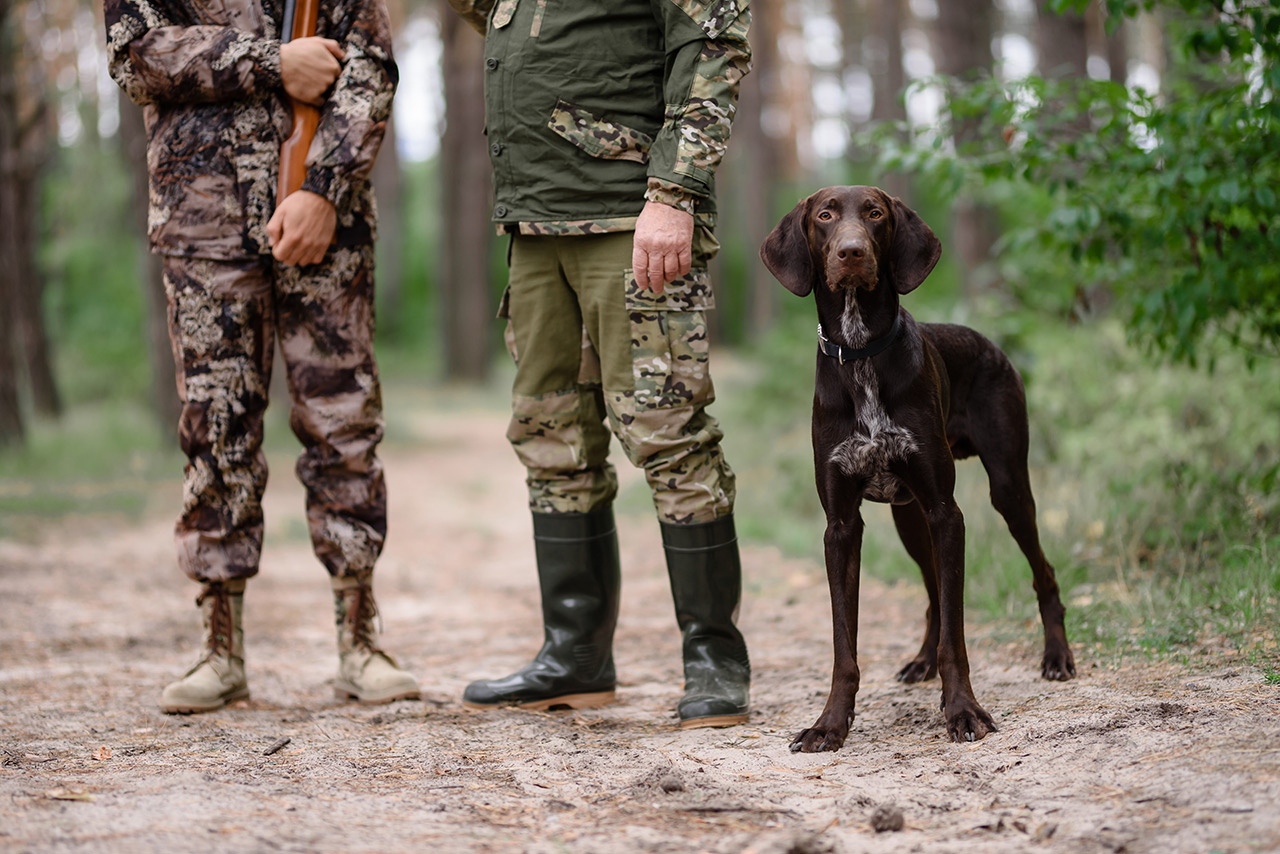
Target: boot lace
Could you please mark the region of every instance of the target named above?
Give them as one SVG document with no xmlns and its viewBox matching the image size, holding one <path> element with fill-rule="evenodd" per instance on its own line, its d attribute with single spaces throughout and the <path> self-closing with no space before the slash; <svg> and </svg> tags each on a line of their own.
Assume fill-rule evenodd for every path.
<svg viewBox="0 0 1280 854">
<path fill-rule="evenodd" d="M 206 601 L 212 598 L 208 614 L 208 655 L 220 654 L 230 657 L 233 651 L 233 642 L 234 622 L 230 595 L 222 585 L 207 585 L 196 601 L 197 606 L 203 608 Z"/>
<path fill-rule="evenodd" d="M 381 652 L 375 642 L 378 613 L 371 587 L 360 585 L 352 589 L 346 594 L 347 598 L 346 621 L 353 645 L 357 648 L 373 652 Z"/>
</svg>

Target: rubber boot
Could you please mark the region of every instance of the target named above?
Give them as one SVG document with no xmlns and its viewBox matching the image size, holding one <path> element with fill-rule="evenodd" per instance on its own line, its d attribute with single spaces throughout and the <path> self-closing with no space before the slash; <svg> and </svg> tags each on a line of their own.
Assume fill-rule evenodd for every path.
<svg viewBox="0 0 1280 854">
<path fill-rule="evenodd" d="M 372 572 L 366 572 L 356 576 L 331 578 L 335 604 L 335 618 L 339 656 L 339 667 L 335 685 L 335 695 L 340 699 L 354 699 L 361 704 L 372 705 L 383 704 L 402 699 L 416 699 L 420 697 L 420 688 L 413 676 L 400 669 L 394 660 L 377 645 L 376 606 L 372 590 Z"/>
<path fill-rule="evenodd" d="M 533 513 L 533 528 L 544 625 L 544 644 L 531 663 L 505 678 L 472 682 L 464 691 L 463 704 L 471 709 L 510 706 L 539 710 L 561 707 L 580 709 L 603 706 L 615 700 L 616 677 L 611 648 L 620 598 L 620 569 L 617 536 L 610 505 L 588 513 L 558 514 Z"/>
<path fill-rule="evenodd" d="M 685 693 L 677 708 L 682 728 L 730 726 L 747 722 L 749 709 L 750 666 L 746 644 L 735 624 L 741 596 L 741 569 L 733 518 L 729 515 L 709 523 L 686 525 L 660 523 L 677 620 L 683 636 Z"/>
<path fill-rule="evenodd" d="M 171 714 L 186 714 L 206 712 L 218 709 L 235 700 L 249 698 L 249 692 L 244 665 L 242 616 L 245 581 L 241 580 L 205 584 L 196 602 L 202 613 L 204 633 L 202 656 L 181 679 L 168 685 L 163 691 L 160 706 L 163 712 Z"/>
</svg>

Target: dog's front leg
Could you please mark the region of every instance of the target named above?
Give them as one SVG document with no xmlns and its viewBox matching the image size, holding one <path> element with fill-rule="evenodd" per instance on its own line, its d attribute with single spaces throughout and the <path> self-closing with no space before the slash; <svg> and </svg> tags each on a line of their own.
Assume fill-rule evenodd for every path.
<svg viewBox="0 0 1280 854">
<path fill-rule="evenodd" d="M 970 682 L 963 622 L 964 552 L 965 531 L 962 513 L 950 496 L 934 503 L 925 510 L 934 546 L 939 592 L 939 626 L 938 669 L 942 683 L 942 703 L 948 733 L 953 742 L 976 741 L 997 729 L 992 718 L 976 700 Z"/>
<path fill-rule="evenodd" d="M 848 520 L 835 519 L 829 512 L 827 528 L 824 537 L 824 548 L 832 611 L 834 659 L 831 689 L 825 708 L 813 726 L 799 732 L 791 744 L 792 752 L 836 751 L 842 747 L 854 715 L 855 698 L 860 684 L 860 673 L 857 663 L 857 640 L 860 564 L 860 553 L 864 528 L 862 517 L 856 508 Z"/>
</svg>

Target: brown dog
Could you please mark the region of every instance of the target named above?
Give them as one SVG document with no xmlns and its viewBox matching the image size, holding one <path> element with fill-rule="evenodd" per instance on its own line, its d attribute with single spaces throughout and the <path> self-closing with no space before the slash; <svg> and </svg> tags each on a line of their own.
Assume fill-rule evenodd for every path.
<svg viewBox="0 0 1280 854">
<path fill-rule="evenodd" d="M 916 213 L 875 187 L 827 187 L 799 203 L 776 227 L 761 247 L 762 261 L 784 286 L 800 297 L 814 293 L 820 323 L 812 427 L 817 487 L 827 519 L 824 547 L 834 621 L 834 665 L 830 698 L 814 725 L 795 736 L 792 751 L 839 750 L 849 732 L 860 675 L 856 659 L 860 551 L 864 525 L 859 510 L 862 499 L 890 503 L 897 531 L 910 556 L 920 565 L 929 598 L 926 633 L 920 651 L 896 676 L 908 684 L 941 675 L 943 708 L 948 734 L 954 741 L 976 741 L 997 728 L 971 689 L 963 626 L 964 522 L 953 496 L 956 460 L 977 454 L 989 475 L 991 500 L 1030 563 L 1045 634 L 1042 676 L 1063 681 L 1076 675 L 1055 576 L 1040 547 L 1027 466 L 1028 432 L 1025 397 L 1020 377 L 1003 352 L 976 331 L 958 325 L 917 323 L 898 300 L 921 284 L 941 256 L 941 243 Z"/>
</svg>

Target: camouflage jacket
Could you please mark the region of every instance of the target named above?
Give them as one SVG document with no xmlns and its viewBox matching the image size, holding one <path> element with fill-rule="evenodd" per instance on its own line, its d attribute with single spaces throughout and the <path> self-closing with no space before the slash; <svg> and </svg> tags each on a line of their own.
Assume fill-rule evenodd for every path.
<svg viewBox="0 0 1280 854">
<path fill-rule="evenodd" d="M 220 259 L 240 259 L 270 252 L 265 226 L 274 210 L 280 146 L 291 130 L 292 116 L 281 82 L 279 47 L 283 0 L 104 0 L 110 74 L 131 98 L 144 107 L 148 136 L 150 191 L 149 234 L 153 250 L 159 254 Z M 317 34 L 338 40 L 347 52 L 342 71 L 322 108 L 319 126 L 308 155 L 304 188 L 324 196 L 334 204 L 338 214 L 337 244 L 356 245 L 373 240 L 376 216 L 369 175 L 384 133 L 398 76 L 384 0 L 322 0 Z"/>
<path fill-rule="evenodd" d="M 486 131 L 494 177 L 494 219 L 500 229 L 535 234 L 573 234 L 632 229 L 646 198 L 682 208 L 709 225 L 714 219 L 714 176 L 728 141 L 741 79 L 750 67 L 748 0 L 595 0 L 585 3 L 550 3 L 545 0 L 449 0 L 455 10 L 486 35 L 485 60 Z"/>
</svg>

